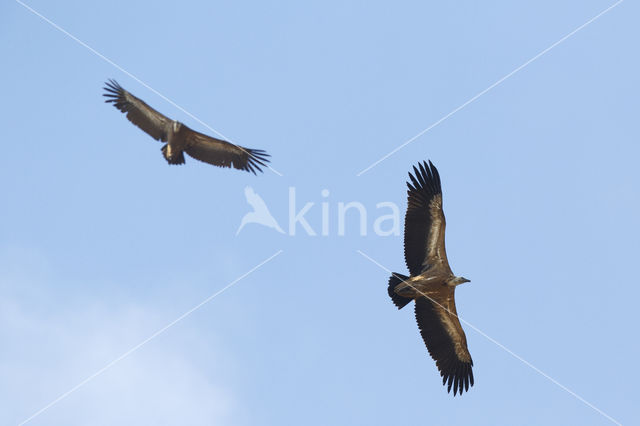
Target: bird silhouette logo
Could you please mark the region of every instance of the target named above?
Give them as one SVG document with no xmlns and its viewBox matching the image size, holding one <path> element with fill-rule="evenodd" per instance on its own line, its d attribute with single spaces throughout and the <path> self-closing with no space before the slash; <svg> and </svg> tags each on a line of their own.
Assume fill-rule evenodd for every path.
<svg viewBox="0 0 640 426">
<path fill-rule="evenodd" d="M 255 223 L 274 229 L 280 233 L 284 234 L 284 232 L 270 212 L 265 202 L 250 186 L 245 186 L 245 196 L 248 203 L 253 209 L 253 211 L 246 213 L 242 219 L 239 227 L 236 233 L 238 235 L 245 225 L 251 223 Z"/>
</svg>

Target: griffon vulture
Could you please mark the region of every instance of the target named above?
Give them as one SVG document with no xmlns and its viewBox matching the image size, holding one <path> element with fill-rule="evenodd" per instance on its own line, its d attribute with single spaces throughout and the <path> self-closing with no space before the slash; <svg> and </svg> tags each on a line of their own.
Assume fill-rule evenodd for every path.
<svg viewBox="0 0 640 426">
<path fill-rule="evenodd" d="M 388 294 L 399 310 L 412 301 L 415 300 L 415 315 L 422 337 L 431 356 L 435 362 L 449 393 L 453 387 L 454 395 L 467 391 L 474 383 L 472 368 L 473 362 L 467 347 L 466 337 L 457 316 L 454 295 L 456 286 L 469 281 L 465 278 L 454 276 L 448 262 L 445 249 L 445 218 L 442 208 L 442 195 L 440 177 L 434 165 L 430 161 L 413 168 L 415 176 L 409 173 L 408 192 L 408 205 L 405 219 L 404 242 L 405 261 L 410 273 L 409 277 L 393 272 L 388 285 Z"/>
<path fill-rule="evenodd" d="M 167 142 L 161 149 L 164 157 L 169 164 L 185 164 L 184 152 L 196 159 L 220 167 L 230 167 L 255 173 L 261 170 L 260 166 L 266 166 L 269 155 L 263 150 L 245 148 L 195 131 L 183 124 L 167 117 L 152 108 L 147 104 L 124 89 L 114 80 L 109 80 L 104 88 L 106 93 L 102 95 L 108 98 L 105 102 L 109 102 L 126 115 L 128 120 L 154 138 L 162 142 Z"/>
</svg>

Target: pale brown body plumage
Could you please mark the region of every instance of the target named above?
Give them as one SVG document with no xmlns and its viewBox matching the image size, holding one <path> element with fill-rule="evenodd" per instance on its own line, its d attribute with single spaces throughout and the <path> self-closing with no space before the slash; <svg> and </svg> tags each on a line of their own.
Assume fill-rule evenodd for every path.
<svg viewBox="0 0 640 426">
<path fill-rule="evenodd" d="M 449 392 L 453 387 L 454 395 L 467 391 L 474 382 L 472 368 L 473 362 L 467 347 L 466 337 L 457 315 L 454 296 L 456 286 L 469 280 L 454 275 L 448 263 L 445 246 L 445 229 L 446 223 L 442 207 L 442 195 L 440 179 L 437 169 L 431 162 L 419 164 L 419 168 L 414 167 L 414 175 L 409 174 L 411 182 L 407 182 L 408 190 L 408 205 L 405 220 L 405 260 L 410 273 L 409 277 L 394 272 L 389 281 L 388 293 L 396 306 L 400 309 L 415 300 L 415 314 L 422 337 L 443 378 L 443 384 L 447 384 Z"/>
<path fill-rule="evenodd" d="M 116 108 L 126 114 L 128 120 L 157 140 L 168 143 L 162 147 L 163 155 L 169 164 L 185 164 L 184 152 L 196 159 L 220 167 L 232 167 L 254 173 L 261 170 L 260 166 L 266 166 L 269 155 L 262 150 L 245 148 L 198 132 L 177 121 L 171 119 L 158 112 L 147 104 L 124 89 L 115 80 L 109 80 L 106 84 L 104 96 L 108 97 L 107 102 L 113 103 Z"/>
</svg>

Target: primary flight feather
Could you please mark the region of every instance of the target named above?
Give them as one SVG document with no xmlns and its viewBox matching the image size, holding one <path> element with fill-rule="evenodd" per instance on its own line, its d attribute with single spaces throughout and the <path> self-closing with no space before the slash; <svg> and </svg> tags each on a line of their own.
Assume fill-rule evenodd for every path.
<svg viewBox="0 0 640 426">
<path fill-rule="evenodd" d="M 105 102 L 112 103 L 117 109 L 126 114 L 128 120 L 155 139 L 166 143 L 162 148 L 163 155 L 169 164 L 185 164 L 184 151 L 193 158 L 220 167 L 230 167 L 255 173 L 268 163 L 269 154 L 262 150 L 245 148 L 198 132 L 177 121 L 171 119 L 158 112 L 143 101 L 124 89 L 114 80 L 109 80 L 106 84 L 104 96 L 108 98 Z"/>
<path fill-rule="evenodd" d="M 454 296 L 456 286 L 470 281 L 463 277 L 455 277 L 449 265 L 445 248 L 445 219 L 442 207 L 442 193 L 439 173 L 430 161 L 413 168 L 414 174 L 409 173 L 410 182 L 407 182 L 408 205 L 405 218 L 404 243 L 405 260 L 410 273 L 409 277 L 393 272 L 388 285 L 388 293 L 395 305 L 400 309 L 415 300 L 415 315 L 421 335 L 432 358 L 436 361 L 436 365 L 449 392 L 453 389 L 454 395 L 467 391 L 474 383 L 472 367 L 473 362 L 467 347 L 466 337 L 457 315 Z"/>
</svg>

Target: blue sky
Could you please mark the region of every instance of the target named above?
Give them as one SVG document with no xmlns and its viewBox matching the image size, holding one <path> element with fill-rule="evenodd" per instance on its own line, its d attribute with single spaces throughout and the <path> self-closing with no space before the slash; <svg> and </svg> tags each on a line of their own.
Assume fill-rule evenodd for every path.
<svg viewBox="0 0 640 426">
<path fill-rule="evenodd" d="M 611 5 L 614 1 L 461 2 L 202 2 L 50 2 L 35 0 L 26 3 L 131 74 L 117 69 L 14 1 L 0 5 L 0 52 L 3 57 L 2 148 L 0 230 L 0 393 L 2 424 L 18 424 L 280 250 L 279 255 L 28 422 L 33 425 L 188 424 L 192 425 L 461 424 L 607 424 L 611 421 L 468 326 L 464 326 L 475 367 L 476 385 L 460 399 L 447 394 L 420 338 L 411 309 L 398 312 L 386 295 L 387 272 L 357 253 L 358 249 L 388 268 L 405 274 L 401 236 L 377 236 L 372 231 L 378 202 L 396 203 L 404 214 L 406 173 L 414 163 L 430 158 L 441 171 L 447 220 L 447 249 L 454 272 L 473 280 L 456 291 L 459 316 L 623 425 L 639 421 L 635 404 L 638 355 L 636 301 L 640 295 L 636 268 L 640 237 L 640 180 L 637 118 L 639 91 L 637 2 L 624 2 L 366 173 L 355 175 Z M 188 158 L 185 167 L 168 166 L 160 154 L 161 145 L 134 127 L 101 97 L 104 80 L 112 78 L 159 110 L 199 131 L 213 132 L 130 76 L 137 78 L 237 144 L 267 150 L 281 176 L 268 171 L 258 176 L 213 167 Z M 298 226 L 295 237 L 250 223 L 236 236 L 242 216 L 250 210 L 243 193 L 249 185 L 261 196 L 280 225 L 287 230 L 290 188 L 295 188 L 297 204 L 314 203 L 305 218 L 319 232 L 324 201 L 329 212 L 329 235 L 310 237 Z M 360 235 L 357 214 L 349 213 L 343 237 L 337 231 L 338 204 L 355 201 L 367 208 L 367 236 Z"/>
</svg>

